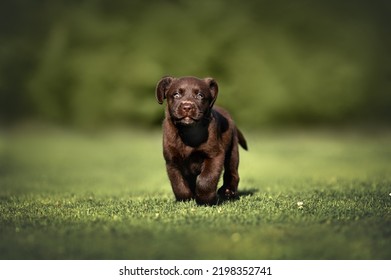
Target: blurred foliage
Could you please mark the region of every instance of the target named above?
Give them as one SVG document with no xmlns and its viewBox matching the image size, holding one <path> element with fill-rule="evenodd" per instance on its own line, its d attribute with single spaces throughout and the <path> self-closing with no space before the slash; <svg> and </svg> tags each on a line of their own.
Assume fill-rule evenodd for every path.
<svg viewBox="0 0 391 280">
<path fill-rule="evenodd" d="M 212 76 L 217 79 L 220 89 L 218 104 L 228 107 L 238 123 L 252 127 L 267 125 L 357 123 L 362 121 L 389 123 L 391 119 L 391 58 L 389 52 L 391 48 L 390 19 L 391 4 L 386 0 L 366 1 L 266 1 L 241 1 L 237 0 L 195 1 L 178 0 L 162 1 L 121 0 L 49 1 L 12 0 L 0 2 L 0 118 L 4 124 L 31 118 L 84 127 L 96 126 L 113 123 L 137 123 L 143 125 L 158 125 L 161 121 L 164 109 L 155 102 L 154 91 L 157 81 L 164 75 Z"/>
</svg>

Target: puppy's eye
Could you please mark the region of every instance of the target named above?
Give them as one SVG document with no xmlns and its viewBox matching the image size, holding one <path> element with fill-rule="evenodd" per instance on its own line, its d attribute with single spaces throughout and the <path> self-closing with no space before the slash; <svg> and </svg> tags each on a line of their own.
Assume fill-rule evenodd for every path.
<svg viewBox="0 0 391 280">
<path fill-rule="evenodd" d="M 196 95 L 196 98 L 201 100 L 202 99 L 204 98 L 204 94 L 202 92 L 198 92 Z"/>
<path fill-rule="evenodd" d="M 179 92 L 175 92 L 173 95 L 173 98 L 177 99 L 181 97 L 181 94 Z"/>
</svg>

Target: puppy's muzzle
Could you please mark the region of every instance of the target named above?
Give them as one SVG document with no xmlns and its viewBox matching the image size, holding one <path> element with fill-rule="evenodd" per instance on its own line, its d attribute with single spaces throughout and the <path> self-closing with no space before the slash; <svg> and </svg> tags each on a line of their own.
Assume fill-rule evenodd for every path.
<svg viewBox="0 0 391 280">
<path fill-rule="evenodd" d="M 196 107 L 194 103 L 189 101 L 183 101 L 179 106 L 179 112 L 182 116 L 187 117 L 185 116 L 190 116 L 194 114 L 196 110 Z"/>
</svg>

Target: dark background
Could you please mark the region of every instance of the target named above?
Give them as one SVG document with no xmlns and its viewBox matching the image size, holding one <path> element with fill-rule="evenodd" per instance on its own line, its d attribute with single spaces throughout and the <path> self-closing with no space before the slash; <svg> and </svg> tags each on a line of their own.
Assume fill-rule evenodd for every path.
<svg viewBox="0 0 391 280">
<path fill-rule="evenodd" d="M 161 124 L 163 108 L 157 104 L 154 95 L 155 84 L 163 75 L 213 77 L 219 82 L 220 94 L 217 103 L 228 108 L 241 127 L 253 128 L 258 127 L 295 125 L 304 126 L 335 125 L 390 124 L 391 118 L 391 12 L 390 1 L 308 1 L 233 1 L 187 1 L 183 0 L 157 1 L 125 0 L 47 1 L 14 0 L 0 2 L 0 123 L 7 126 L 33 120 L 83 128 L 100 127 L 115 124 L 136 124 L 148 127 Z"/>
</svg>

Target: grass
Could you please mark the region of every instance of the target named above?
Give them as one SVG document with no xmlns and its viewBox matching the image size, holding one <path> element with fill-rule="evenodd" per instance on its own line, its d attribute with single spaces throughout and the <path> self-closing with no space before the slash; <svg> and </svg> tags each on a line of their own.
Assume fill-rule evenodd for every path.
<svg viewBox="0 0 391 280">
<path fill-rule="evenodd" d="M 3 131 L 0 135 L 0 259 L 391 259 L 391 134 L 387 132 L 376 133 L 350 132 L 322 132 L 246 133 L 250 152 L 241 151 L 240 184 L 241 196 L 239 200 L 210 207 L 197 206 L 194 202 L 175 203 L 165 171 L 161 150 L 161 131 L 120 130 L 112 132 L 89 134 L 53 129 L 24 129 L 13 131 Z"/>
</svg>

